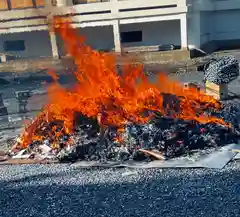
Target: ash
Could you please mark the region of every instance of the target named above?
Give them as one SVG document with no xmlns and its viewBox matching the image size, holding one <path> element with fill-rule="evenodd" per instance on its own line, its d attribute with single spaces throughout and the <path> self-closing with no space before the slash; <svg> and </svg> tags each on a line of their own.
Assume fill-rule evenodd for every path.
<svg viewBox="0 0 240 217">
<path fill-rule="evenodd" d="M 69 147 L 64 148 L 57 154 L 57 158 L 62 162 L 73 162 L 77 160 L 98 161 L 102 162 L 111 161 L 125 161 L 129 160 L 142 161 L 150 161 L 155 159 L 152 157 L 146 156 L 141 150 L 148 150 L 160 153 L 167 159 L 187 155 L 197 151 L 208 150 L 232 143 L 237 143 L 239 138 L 240 118 L 240 106 L 238 102 L 225 102 L 221 111 L 217 113 L 212 113 L 209 115 L 214 115 L 222 118 L 227 122 L 232 123 L 232 129 L 226 127 L 214 124 L 201 124 L 191 121 L 186 121 L 157 116 L 155 119 L 146 124 L 142 125 L 130 123 L 125 126 L 125 130 L 120 137 L 122 138 L 121 142 L 115 141 L 117 130 L 113 128 L 107 128 L 99 134 L 100 128 L 96 121 L 90 119 L 82 118 L 75 133 L 70 136 L 74 144 Z M 63 143 L 67 141 L 69 137 L 65 136 L 62 140 Z"/>
</svg>

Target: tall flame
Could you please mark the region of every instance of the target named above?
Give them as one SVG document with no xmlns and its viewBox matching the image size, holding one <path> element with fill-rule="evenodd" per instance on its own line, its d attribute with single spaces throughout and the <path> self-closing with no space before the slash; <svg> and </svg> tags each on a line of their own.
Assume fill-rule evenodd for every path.
<svg viewBox="0 0 240 217">
<path fill-rule="evenodd" d="M 221 107 L 220 103 L 213 98 L 205 94 L 194 89 L 184 89 L 182 85 L 174 80 L 170 80 L 166 75 L 160 73 L 155 83 L 149 82 L 147 76 L 144 75 L 142 64 L 130 64 L 124 65 L 121 69 L 121 73 L 116 70 L 116 55 L 108 53 L 101 53 L 92 49 L 84 43 L 84 39 L 78 35 L 76 31 L 69 22 L 59 18 L 54 18 L 54 30 L 63 40 L 67 51 L 74 59 L 77 69 L 75 73 L 78 83 L 71 90 L 67 90 L 58 83 L 58 77 L 52 74 L 56 82 L 50 86 L 49 93 L 49 97 L 50 103 L 45 106 L 43 110 L 29 126 L 25 130 L 21 138 L 21 146 L 25 147 L 33 141 L 43 139 L 42 136 L 37 135 L 37 131 L 41 125 L 42 121 L 50 123 L 55 120 L 62 120 L 64 123 L 63 131 L 69 133 L 73 131 L 73 125 L 76 111 L 88 117 L 96 117 L 101 114 L 104 125 L 109 125 L 121 128 L 128 122 L 145 123 L 151 118 L 151 115 L 142 115 L 146 111 L 155 111 L 167 116 L 167 112 L 163 105 L 163 97 L 162 93 L 172 94 L 178 96 L 180 100 L 180 112 L 173 112 L 172 117 L 188 120 L 194 120 L 201 123 L 206 123 L 213 122 L 217 124 L 227 125 L 222 119 L 207 116 L 204 112 L 209 107 L 217 110 Z M 54 134 L 56 138 L 61 135 L 62 131 Z"/>
</svg>

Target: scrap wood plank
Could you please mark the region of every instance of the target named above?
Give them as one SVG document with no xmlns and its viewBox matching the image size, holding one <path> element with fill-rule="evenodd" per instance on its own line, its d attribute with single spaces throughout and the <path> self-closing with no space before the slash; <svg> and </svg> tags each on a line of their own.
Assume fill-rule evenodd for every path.
<svg viewBox="0 0 240 217">
<path fill-rule="evenodd" d="M 0 166 L 3 165 L 13 165 L 20 164 L 18 165 L 25 164 L 54 164 L 59 162 L 56 160 L 42 159 L 44 160 L 34 159 L 10 159 L 0 162 Z"/>
</svg>

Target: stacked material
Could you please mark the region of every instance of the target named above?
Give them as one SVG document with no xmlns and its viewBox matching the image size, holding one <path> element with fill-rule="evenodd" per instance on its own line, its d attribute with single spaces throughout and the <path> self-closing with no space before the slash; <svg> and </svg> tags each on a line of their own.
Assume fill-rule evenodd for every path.
<svg viewBox="0 0 240 217">
<path fill-rule="evenodd" d="M 239 75 L 239 64 L 237 59 L 233 56 L 223 56 L 223 57 L 211 59 L 204 67 L 204 71 L 205 75 L 204 74 L 205 80 L 206 80 L 215 84 L 219 85 L 223 84 L 227 84 L 236 79 Z"/>
<path fill-rule="evenodd" d="M 239 64 L 237 59 L 233 56 L 223 56 L 223 57 L 211 59 L 207 64 L 205 64 L 202 68 L 204 72 L 204 80 L 206 81 L 205 86 L 206 90 L 206 94 L 213 96 L 215 99 L 220 100 L 227 99 L 228 97 L 228 84 L 239 76 Z"/>
</svg>

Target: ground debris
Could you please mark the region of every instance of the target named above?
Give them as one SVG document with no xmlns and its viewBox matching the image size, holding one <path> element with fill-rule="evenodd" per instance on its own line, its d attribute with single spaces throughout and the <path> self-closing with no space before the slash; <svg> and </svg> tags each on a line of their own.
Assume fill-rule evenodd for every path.
<svg viewBox="0 0 240 217">
<path fill-rule="evenodd" d="M 29 159 L 33 158 L 39 160 L 57 160 L 60 162 L 74 162 L 79 160 L 88 161 L 95 161 L 104 162 L 113 161 L 122 162 L 130 160 L 140 161 L 165 160 L 181 156 L 190 156 L 198 150 L 201 152 L 201 150 L 216 148 L 232 143 L 237 143 L 239 138 L 239 123 L 237 119 L 240 110 L 237 104 L 229 103 L 223 104 L 223 109 L 219 112 L 214 114 L 233 124 L 231 128 L 213 123 L 201 124 L 194 121 L 186 121 L 157 115 L 152 120 L 145 124 L 136 124 L 129 121 L 119 135 L 118 128 L 110 127 L 105 128 L 103 133 L 98 121 L 93 119 L 82 116 L 78 116 L 74 133 L 68 134 L 63 134 L 57 141 L 53 141 L 48 131 L 49 138 L 45 137 L 44 140 L 34 142 L 24 149 L 20 150 L 15 150 L 9 153 L 12 159 Z M 40 134 L 48 132 L 39 130 Z"/>
</svg>

